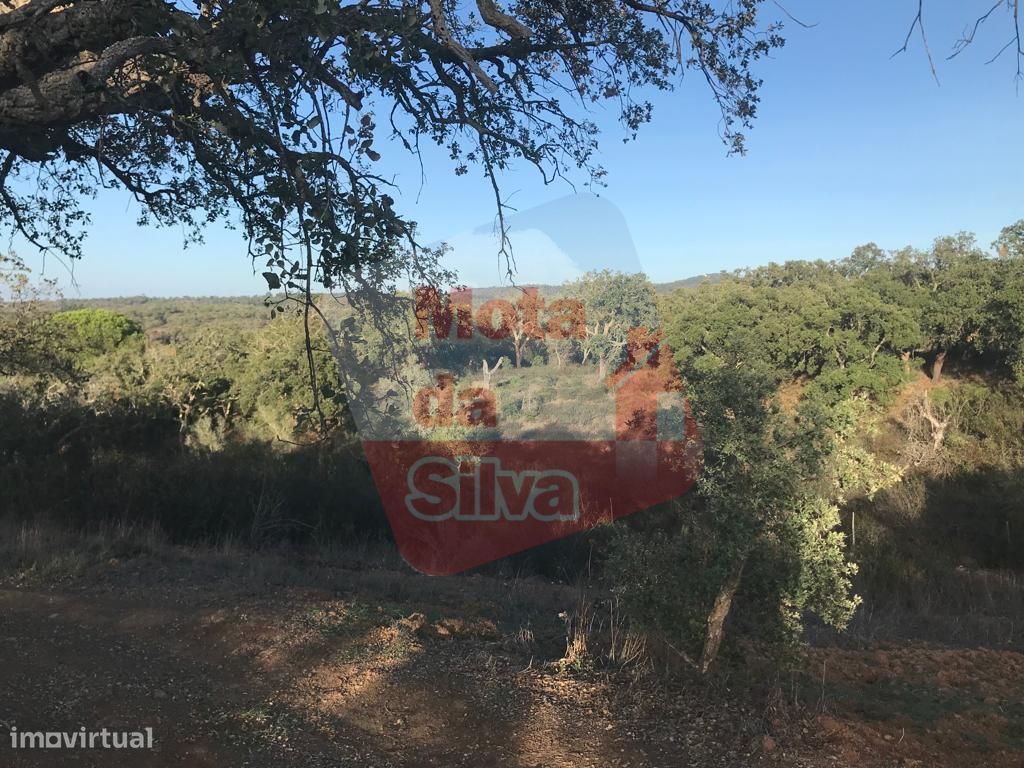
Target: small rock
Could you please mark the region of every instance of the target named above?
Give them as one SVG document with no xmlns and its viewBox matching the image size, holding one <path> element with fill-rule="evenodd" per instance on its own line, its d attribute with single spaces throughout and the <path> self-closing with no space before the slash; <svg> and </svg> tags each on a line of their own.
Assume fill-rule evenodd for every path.
<svg viewBox="0 0 1024 768">
<path fill-rule="evenodd" d="M 773 737 L 767 734 L 762 736 L 761 743 L 761 750 L 766 753 L 771 753 L 777 748 L 777 744 Z"/>
<path fill-rule="evenodd" d="M 158 688 L 153 691 L 153 697 L 157 699 L 166 699 L 168 695 L 164 690 Z"/>
</svg>

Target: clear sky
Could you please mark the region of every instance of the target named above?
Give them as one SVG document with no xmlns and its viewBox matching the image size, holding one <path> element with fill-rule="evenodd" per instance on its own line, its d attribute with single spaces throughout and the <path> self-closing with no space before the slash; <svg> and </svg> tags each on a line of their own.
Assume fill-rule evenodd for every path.
<svg viewBox="0 0 1024 768">
<path fill-rule="evenodd" d="M 996 13 L 972 47 L 953 62 L 945 59 L 966 26 L 991 5 L 992 0 L 925 0 L 925 22 L 941 84 L 935 82 L 916 32 L 908 53 L 893 58 L 916 12 L 917 0 L 787 0 L 785 9 L 815 28 L 786 24 L 787 45 L 759 67 L 764 84 L 759 115 L 744 157 L 728 157 L 717 133 L 718 114 L 699 74 L 690 72 L 675 91 L 655 96 L 655 120 L 627 145 L 613 115 L 598 111 L 594 117 L 605 129 L 600 160 L 609 173 L 599 203 L 560 200 L 573 191 L 562 183 L 545 188 L 526 166 L 507 175 L 502 184 L 522 214 L 513 241 L 522 271 L 519 281 L 557 282 L 586 266 L 641 267 L 657 282 L 794 258 L 842 258 L 856 245 L 872 240 L 885 248 L 928 245 L 935 236 L 969 229 L 987 246 L 1002 226 L 1024 217 L 1024 119 L 1024 94 L 1017 96 L 1012 49 L 993 64 L 984 64 L 1010 37 L 1009 20 Z M 106 193 L 97 201 L 84 259 L 74 265 L 77 287 L 69 284 L 66 271 L 51 260 L 45 273 L 62 281 L 67 296 L 260 294 L 266 285 L 253 271 L 238 233 L 211 229 L 206 244 L 183 251 L 180 231 L 136 228 L 134 204 L 124 193 Z M 456 178 L 444 151 L 425 153 L 426 179 L 421 189 L 419 165 L 395 149 L 381 161 L 401 187 L 400 204 L 420 225 L 426 240 L 452 242 L 455 262 L 471 283 L 497 284 L 501 273 L 490 232 L 495 212 L 489 186 L 478 172 Z M 38 272 L 43 262 L 17 239 L 13 245 Z M 558 220 L 557 233 L 542 222 Z M 765 13 L 782 13 L 767 2 Z"/>
</svg>

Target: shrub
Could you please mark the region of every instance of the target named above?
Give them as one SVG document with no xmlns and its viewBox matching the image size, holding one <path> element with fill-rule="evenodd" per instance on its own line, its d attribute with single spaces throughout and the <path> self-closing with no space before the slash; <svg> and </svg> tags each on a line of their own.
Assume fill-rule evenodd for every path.
<svg viewBox="0 0 1024 768">
<path fill-rule="evenodd" d="M 51 324 L 61 336 L 69 352 L 80 362 L 111 352 L 131 339 L 142 339 L 142 327 L 136 322 L 121 314 L 110 310 L 97 308 L 71 310 L 54 313 L 50 319 Z"/>
</svg>

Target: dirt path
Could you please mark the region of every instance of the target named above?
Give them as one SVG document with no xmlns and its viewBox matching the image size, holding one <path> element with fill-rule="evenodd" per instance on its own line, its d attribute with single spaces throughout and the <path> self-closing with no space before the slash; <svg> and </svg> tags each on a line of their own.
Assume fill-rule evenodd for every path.
<svg viewBox="0 0 1024 768">
<path fill-rule="evenodd" d="M 430 580 L 408 574 L 336 571 L 311 586 L 280 565 L 234 564 L 222 573 L 218 564 L 138 558 L 107 564 L 87 576 L 57 584 L 25 583 L 0 586 L 0 768 L 171 766 L 273 768 L 292 766 L 563 768 L 583 766 L 650 768 L 780 765 L 789 766 L 864 766 L 937 764 L 1022 765 L 1024 753 L 990 746 L 985 763 L 966 759 L 983 748 L 962 730 L 942 744 L 909 719 L 878 721 L 837 701 L 837 712 L 783 728 L 760 706 L 719 690 L 635 685 L 604 673 L 557 669 L 557 611 L 570 597 L 549 584 L 509 584 L 487 579 Z M 152 727 L 157 747 L 151 751 L 10 749 L 10 727 L 25 731 L 128 730 Z M 829 693 L 855 688 L 871 665 L 867 656 L 835 651 L 827 660 L 847 673 L 830 677 Z M 982 691 L 991 710 L 1001 707 L 1024 672 L 1018 658 L 1002 688 Z M 950 669 L 951 659 L 922 657 L 923 671 L 931 662 Z M 519 613 L 519 603 L 531 605 L 540 614 Z M 937 716 L 956 717 L 947 705 Z"/>
<path fill-rule="evenodd" d="M 554 768 L 558 766 L 726 766 L 758 763 L 762 757 L 751 719 L 709 703 L 679 699 L 660 721 L 635 696 L 627 697 L 598 677 L 564 676 L 529 660 L 530 642 L 519 647 L 490 621 L 448 616 L 443 595 L 434 595 L 434 605 L 405 606 L 362 588 L 358 597 L 300 586 L 253 590 L 233 582 L 193 583 L 185 570 L 169 573 L 163 583 L 129 571 L 87 583 L 54 588 L 10 587 L 0 590 L 0 689 L 0 766 L 247 766 L 452 766 Z M 131 752 L 10 749 L 9 727 L 33 731 L 154 729 L 156 750 Z"/>
</svg>

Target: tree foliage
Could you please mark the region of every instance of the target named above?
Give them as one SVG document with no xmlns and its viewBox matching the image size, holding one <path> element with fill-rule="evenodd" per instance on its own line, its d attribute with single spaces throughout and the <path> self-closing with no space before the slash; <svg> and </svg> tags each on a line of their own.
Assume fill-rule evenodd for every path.
<svg viewBox="0 0 1024 768">
<path fill-rule="evenodd" d="M 30 271 L 14 253 L 0 254 L 0 376 L 16 376 L 21 375 L 68 379 L 74 375 L 74 365 L 61 348 L 59 336 L 49 321 L 49 316 L 42 306 L 42 301 L 51 297 L 54 287 L 52 283 L 45 281 L 36 285 L 31 279 Z"/>
<path fill-rule="evenodd" d="M 51 315 L 50 321 L 69 351 L 81 359 L 85 359 L 105 354 L 113 351 L 121 345 L 135 339 L 140 339 L 142 332 L 141 325 L 120 313 L 100 308 L 63 311 Z"/>
<path fill-rule="evenodd" d="M 778 381 L 798 376 L 812 382 L 815 388 L 832 391 L 834 401 L 859 391 L 881 396 L 914 365 L 926 365 L 934 378 L 939 378 L 946 358 L 968 363 L 986 357 L 1008 369 L 1016 365 L 1022 340 L 1019 300 L 1024 261 L 1018 255 L 991 256 L 979 248 L 973 235 L 962 233 L 937 239 L 928 251 L 904 249 L 886 253 L 873 244 L 862 246 L 841 262 L 788 262 L 744 271 L 673 294 L 662 303 L 672 345 L 683 354 L 695 356 L 702 367 L 752 366 Z"/>
<path fill-rule="evenodd" d="M 720 367 L 709 370 L 693 367 L 694 358 L 683 358 L 685 385 L 704 448 L 704 462 L 694 491 L 678 503 L 678 513 L 666 525 L 620 537 L 610 561 L 615 587 L 633 617 L 647 629 L 660 635 L 704 673 L 715 663 L 728 620 L 762 645 L 787 648 L 797 641 L 809 614 L 842 629 L 858 604 L 850 582 L 857 568 L 848 562 L 844 535 L 839 531 L 838 480 L 831 463 L 842 435 L 811 420 L 792 420 L 772 403 L 774 385 L 752 368 Z"/>
<path fill-rule="evenodd" d="M 714 663 L 727 624 L 760 641 L 774 639 L 789 647 L 799 638 L 809 614 L 836 628 L 847 624 L 860 599 L 852 593 L 855 570 L 840 522 L 840 508 L 855 499 L 869 499 L 898 483 L 913 465 L 914 434 L 907 435 L 906 464 L 885 459 L 868 448 L 881 409 L 897 392 L 913 361 L 927 364 L 937 384 L 944 358 L 1004 376 L 1020 376 L 1020 315 L 1024 262 L 1016 255 L 989 256 L 978 248 L 972 235 L 937 238 L 930 250 L 885 252 L 873 244 L 859 247 L 843 262 L 789 262 L 744 271 L 675 292 L 660 303 L 668 342 L 674 351 L 704 447 L 704 463 L 694 492 L 678 504 L 680 514 L 619 539 L 610 559 L 615 587 L 634 617 L 705 672 Z M 955 431 L 970 400 L 934 387 L 935 397 L 917 404 L 927 437 L 931 454 Z"/>
<path fill-rule="evenodd" d="M 591 104 L 607 101 L 617 109 L 628 132 L 651 119 L 651 104 L 634 94 L 672 87 L 674 76 L 693 68 L 705 79 L 722 112 L 723 136 L 733 150 L 743 150 L 743 131 L 755 116 L 760 82 L 752 71 L 757 61 L 782 43 L 778 24 L 760 19 L 761 0 L 749 0 L 721 7 L 695 0 L 553 3 L 519 0 L 503 10 L 492 0 L 471 3 L 225 0 L 186 2 L 158 0 L 8 0 L 0 12 L 0 207 L 5 222 L 41 248 L 78 256 L 86 217 L 80 201 L 102 186 L 125 188 L 140 202 L 141 220 L 186 226 L 195 238 L 209 221 L 239 215 L 253 258 L 266 265 L 269 284 L 308 294 L 316 283 L 332 288 L 379 284 L 394 276 L 396 250 L 406 246 L 418 278 L 428 269 L 429 257 L 419 263 L 414 224 L 396 208 L 383 155 L 399 151 L 418 153 L 422 141 L 447 149 L 457 174 L 478 166 L 494 186 L 499 217 L 504 210 L 498 175 L 514 161 L 532 163 L 548 181 L 575 170 L 600 178 L 595 156 L 597 127 L 586 114 Z"/>
<path fill-rule="evenodd" d="M 634 328 L 652 328 L 658 325 L 656 295 L 653 283 L 642 272 L 633 274 L 603 270 L 590 272 L 563 287 L 566 296 L 581 301 L 585 317 L 585 335 L 577 341 L 582 363 L 592 359 L 598 364 L 598 378 L 604 378 L 609 366 L 614 367 L 624 353 L 629 331 Z"/>
</svg>

